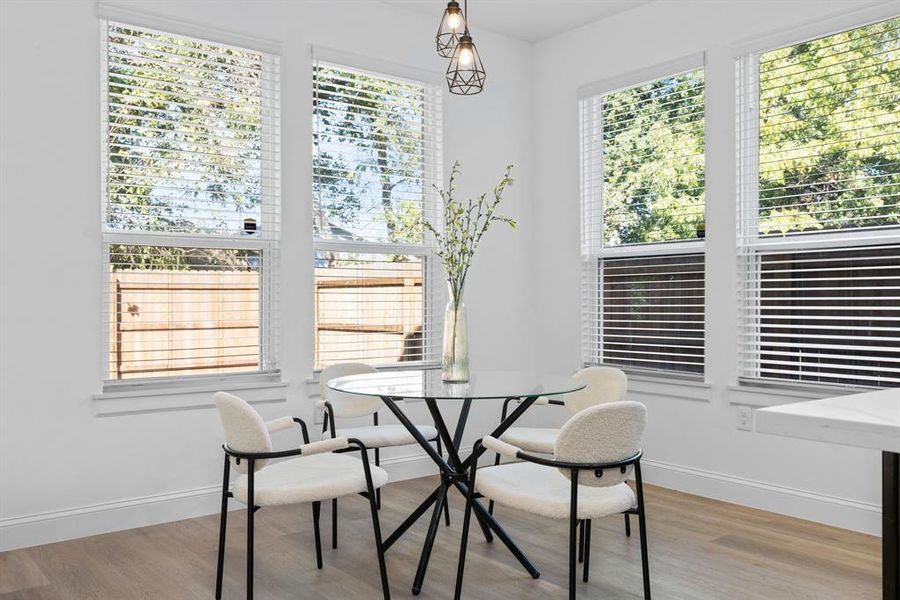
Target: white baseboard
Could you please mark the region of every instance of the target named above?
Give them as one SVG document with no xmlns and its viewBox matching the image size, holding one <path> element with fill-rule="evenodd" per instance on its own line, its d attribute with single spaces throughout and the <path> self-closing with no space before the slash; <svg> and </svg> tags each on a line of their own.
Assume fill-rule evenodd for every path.
<svg viewBox="0 0 900 600">
<path fill-rule="evenodd" d="M 219 485 L 198 488 L 17 517 L 0 519 L 0 551 L 4 551 L 99 534 L 214 514 L 219 510 Z M 698 495 L 880 536 L 880 506 L 692 468 L 649 460 L 643 460 L 645 480 L 649 483 Z M 382 465 L 389 473 L 393 482 L 436 474 L 436 467 L 422 453 L 385 458 Z M 465 458 L 467 451 L 460 453 Z"/>
<path fill-rule="evenodd" d="M 94 535 L 192 518 L 217 513 L 220 508 L 220 485 L 215 485 L 192 489 L 140 497 L 24 516 L 0 519 L 0 552 Z M 436 474 L 437 470 L 433 463 L 425 457 L 424 453 L 384 458 L 382 465 L 389 473 L 391 481 L 399 481 Z M 235 502 L 235 510 L 240 506 Z"/>
<path fill-rule="evenodd" d="M 0 523 L 0 551 L 4 551 L 144 526 L 179 520 L 210 514 L 216 511 L 220 500 L 220 486 L 209 486 L 175 492 L 139 497 L 125 500 L 94 504 L 75 508 L 2 519 Z"/>
<path fill-rule="evenodd" d="M 646 459 L 642 461 L 645 482 L 652 484 L 705 497 L 856 531 L 876 536 L 881 536 L 881 509 L 880 505 L 812 492 L 745 478 Z"/>
</svg>

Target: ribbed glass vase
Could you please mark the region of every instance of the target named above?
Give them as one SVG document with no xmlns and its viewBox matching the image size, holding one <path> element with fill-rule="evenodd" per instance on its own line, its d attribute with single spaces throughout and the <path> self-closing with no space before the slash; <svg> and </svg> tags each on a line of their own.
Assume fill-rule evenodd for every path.
<svg viewBox="0 0 900 600">
<path fill-rule="evenodd" d="M 444 320 L 442 361 L 442 380 L 446 382 L 467 382 L 469 378 L 469 367 L 467 321 L 466 308 L 462 300 L 462 289 L 459 293 L 458 298 L 454 298 L 451 288 L 449 295 L 450 299 L 446 306 Z"/>
</svg>

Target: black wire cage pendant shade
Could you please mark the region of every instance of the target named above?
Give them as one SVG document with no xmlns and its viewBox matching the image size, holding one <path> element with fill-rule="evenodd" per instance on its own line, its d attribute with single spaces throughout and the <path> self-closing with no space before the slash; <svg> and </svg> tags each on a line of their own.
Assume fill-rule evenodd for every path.
<svg viewBox="0 0 900 600">
<path fill-rule="evenodd" d="M 464 0 L 463 10 L 461 11 L 457 0 L 449 0 L 436 36 L 437 51 L 441 56 L 451 58 L 446 73 L 449 92 L 459 95 L 474 95 L 483 91 L 486 75 L 483 65 L 469 30 L 469 16 L 467 0 Z"/>
<path fill-rule="evenodd" d="M 454 0 L 450 0 L 447 5 L 440 23 L 436 37 L 436 45 L 437 53 L 444 58 L 448 58 L 452 57 L 461 37 L 467 28 L 464 14 L 458 2 Z"/>
<path fill-rule="evenodd" d="M 466 32 L 461 37 L 448 66 L 446 77 L 450 92 L 459 95 L 474 95 L 483 91 L 486 75 L 483 65 L 470 35 Z"/>
</svg>

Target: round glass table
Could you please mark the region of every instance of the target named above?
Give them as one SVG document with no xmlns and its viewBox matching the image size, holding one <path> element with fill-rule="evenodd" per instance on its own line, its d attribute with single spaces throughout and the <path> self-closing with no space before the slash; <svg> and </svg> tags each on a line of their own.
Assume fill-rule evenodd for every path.
<svg viewBox="0 0 900 600">
<path fill-rule="evenodd" d="M 533 396 L 539 397 L 564 394 L 584 389 L 584 385 L 566 376 L 514 371 L 477 371 L 472 373 L 469 381 L 462 383 L 447 383 L 442 381 L 440 370 L 402 370 L 348 376 L 334 379 L 327 384 L 329 388 L 342 392 L 363 395 L 383 397 L 387 396 L 405 399 L 425 399 L 446 400 L 523 398 Z"/>
<path fill-rule="evenodd" d="M 489 434 L 497 439 L 538 399 L 582 390 L 586 386 L 566 376 L 513 371 L 474 371 L 466 383 L 444 383 L 439 370 L 403 370 L 349 376 L 333 379 L 326 384 L 329 388 L 342 393 L 380 397 L 386 406 L 436 464 L 441 475 L 441 483 L 382 544 L 386 551 L 433 505 L 431 519 L 411 591 L 417 595 L 421 590 L 444 504 L 450 489 L 455 489 L 465 496 L 467 492 L 468 470 L 484 451 L 483 447 L 462 460 L 459 450 L 473 400 L 501 399 L 505 401 L 502 419 Z M 477 499 L 473 504 L 474 513 L 487 542 L 491 542 L 495 534 L 531 575 L 537 579 L 540 574 L 488 510 Z M 425 402 L 447 453 L 446 459 L 421 434 L 402 409 L 404 400 L 417 400 Z M 455 428 L 452 435 L 440 410 L 452 400 L 462 401 Z M 506 408 L 510 401 L 518 401 L 514 410 L 507 415 Z"/>
</svg>

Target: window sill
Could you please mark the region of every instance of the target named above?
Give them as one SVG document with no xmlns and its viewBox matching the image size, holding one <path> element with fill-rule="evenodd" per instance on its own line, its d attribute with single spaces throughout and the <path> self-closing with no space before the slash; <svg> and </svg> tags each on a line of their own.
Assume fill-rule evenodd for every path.
<svg viewBox="0 0 900 600">
<path fill-rule="evenodd" d="M 238 392 L 251 404 L 282 402 L 287 400 L 286 391 L 290 383 L 281 379 L 279 374 L 255 375 L 218 378 L 210 381 L 153 382 L 144 384 L 107 386 L 102 393 L 92 396 L 95 416 L 107 416 L 209 408 L 214 407 L 213 394 L 218 391 Z"/>
<path fill-rule="evenodd" d="M 728 385 L 729 404 L 759 407 L 767 407 L 791 403 L 859 393 L 872 390 L 868 388 L 829 388 L 812 385 L 744 382 Z"/>
<path fill-rule="evenodd" d="M 628 372 L 628 391 L 636 394 L 702 402 L 710 402 L 710 396 L 711 384 L 700 378 L 692 378 L 675 375 L 638 373 Z"/>
</svg>

